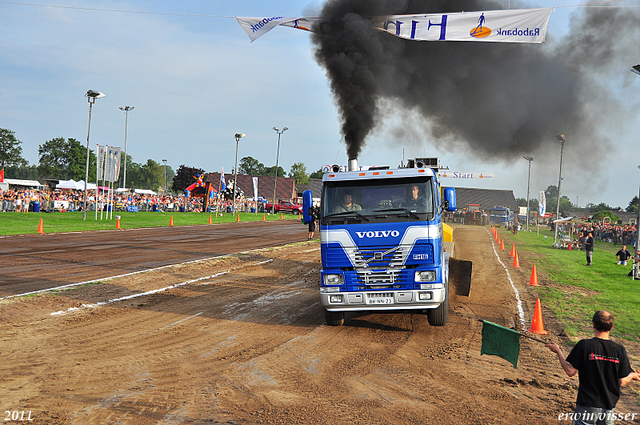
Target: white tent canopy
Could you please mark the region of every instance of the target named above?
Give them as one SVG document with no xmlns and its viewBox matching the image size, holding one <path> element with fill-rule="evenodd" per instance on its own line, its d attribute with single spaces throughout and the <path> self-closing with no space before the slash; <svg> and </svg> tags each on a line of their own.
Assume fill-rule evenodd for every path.
<svg viewBox="0 0 640 425">
<path fill-rule="evenodd" d="M 72 179 L 67 181 L 61 181 L 56 185 L 56 189 L 65 189 L 84 190 L 85 182 L 81 180 L 77 182 Z M 87 190 L 97 190 L 97 185 L 92 183 L 87 183 Z"/>
<path fill-rule="evenodd" d="M 131 192 L 138 194 L 155 195 L 157 195 L 157 193 L 151 190 L 143 189 L 135 189 L 121 188 L 117 188 L 119 189 L 115 189 L 116 193 Z"/>
<path fill-rule="evenodd" d="M 38 187 L 42 185 L 37 181 L 33 180 L 13 179 L 5 178 L 4 181 L 5 182 L 12 186 L 36 187 Z"/>
</svg>

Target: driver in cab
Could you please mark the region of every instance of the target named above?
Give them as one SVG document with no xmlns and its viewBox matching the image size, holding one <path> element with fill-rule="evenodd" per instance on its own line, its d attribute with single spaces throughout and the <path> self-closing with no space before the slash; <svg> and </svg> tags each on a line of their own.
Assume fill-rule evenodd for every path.
<svg viewBox="0 0 640 425">
<path fill-rule="evenodd" d="M 402 207 L 413 207 L 424 206 L 426 202 L 425 197 L 420 195 L 420 187 L 416 184 L 414 184 L 409 187 L 409 191 L 407 199 L 402 203 Z"/>
<path fill-rule="evenodd" d="M 343 197 L 342 203 L 336 207 L 335 212 L 357 211 L 361 211 L 363 209 L 360 205 L 353 203 L 353 199 L 351 194 L 349 193 L 345 193 Z"/>
</svg>

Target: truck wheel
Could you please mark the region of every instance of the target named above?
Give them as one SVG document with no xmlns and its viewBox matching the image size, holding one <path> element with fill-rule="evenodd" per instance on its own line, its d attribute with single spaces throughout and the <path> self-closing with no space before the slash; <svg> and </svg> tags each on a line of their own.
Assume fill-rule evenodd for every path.
<svg viewBox="0 0 640 425">
<path fill-rule="evenodd" d="M 297 210 L 293 210 L 293 215 L 297 215 L 296 216 L 300 214 L 301 213 Z"/>
<path fill-rule="evenodd" d="M 446 325 L 448 320 L 449 304 L 449 285 L 448 280 L 444 288 L 446 288 L 445 299 L 438 308 L 434 309 L 428 309 L 426 313 L 427 313 L 427 318 L 431 326 L 442 326 Z"/>
<path fill-rule="evenodd" d="M 328 326 L 342 326 L 344 323 L 344 312 L 333 312 L 325 310 L 325 320 Z"/>
</svg>

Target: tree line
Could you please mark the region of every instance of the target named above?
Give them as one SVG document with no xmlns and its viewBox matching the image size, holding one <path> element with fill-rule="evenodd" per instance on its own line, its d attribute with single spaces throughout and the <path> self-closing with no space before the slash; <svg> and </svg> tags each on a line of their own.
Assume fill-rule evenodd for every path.
<svg viewBox="0 0 640 425">
<path fill-rule="evenodd" d="M 74 138 L 57 137 L 38 146 L 38 165 L 31 165 L 22 156 L 22 143 L 11 130 L 0 128 L 0 169 L 4 169 L 6 178 L 34 180 L 42 182 L 48 179 L 68 180 L 72 179 L 77 181 L 85 179 L 87 149 L 83 144 Z M 194 182 L 193 175 L 206 173 L 201 169 L 182 165 L 175 171 L 169 166 L 165 166 L 149 158 L 145 163 L 136 163 L 130 155 L 126 155 L 126 184 L 128 188 L 148 189 L 156 191 L 161 187 L 176 193 L 182 193 L 184 189 Z M 288 174 L 281 166 L 277 166 L 277 175 L 281 177 L 294 177 L 297 184 L 308 184 L 310 178 L 322 178 L 322 169 L 308 174 L 304 163 L 296 162 L 291 167 Z M 239 173 L 257 176 L 276 176 L 276 167 L 267 167 L 256 159 L 248 156 L 241 159 L 239 166 Z M 95 151 L 89 149 L 89 182 L 95 181 L 97 164 Z M 122 152 L 119 186 L 122 187 L 124 176 L 124 152 Z"/>
<path fill-rule="evenodd" d="M 622 210 L 622 207 L 612 207 L 604 203 L 597 204 L 589 203 L 583 208 L 581 208 L 571 202 L 567 196 L 561 196 L 560 201 L 559 210 L 561 215 L 568 215 L 571 211 L 584 210 L 593 215 L 593 218 L 598 219 L 608 217 L 617 222 L 620 218 L 610 211 Z M 558 204 L 558 189 L 556 185 L 551 185 L 545 190 L 546 206 L 546 212 L 555 214 Z M 634 196 L 629 202 L 625 210 L 627 212 L 638 212 L 638 196 Z M 537 211 L 539 206 L 539 199 L 530 197 L 530 211 Z M 516 198 L 518 206 L 527 207 L 527 202 L 526 198 Z"/>
</svg>

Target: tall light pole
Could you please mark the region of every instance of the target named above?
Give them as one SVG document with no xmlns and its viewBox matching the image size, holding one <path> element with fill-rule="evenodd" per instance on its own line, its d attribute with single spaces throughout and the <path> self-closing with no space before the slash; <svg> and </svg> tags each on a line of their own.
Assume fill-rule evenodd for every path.
<svg viewBox="0 0 640 425">
<path fill-rule="evenodd" d="M 126 188 L 126 177 L 127 155 L 127 144 L 128 122 L 128 112 L 134 109 L 134 107 L 132 106 L 125 106 L 123 107 L 119 107 L 120 110 L 125 111 L 125 137 L 124 142 L 125 156 L 124 160 L 123 181 L 123 188 Z"/>
<path fill-rule="evenodd" d="M 273 200 L 272 203 L 272 213 L 276 214 L 275 213 L 276 195 L 276 189 L 278 173 L 279 155 L 280 141 L 280 137 L 284 132 L 288 130 L 288 128 L 284 126 L 282 130 L 281 130 L 273 126 L 273 130 L 278 134 L 277 141 L 277 147 L 276 164 L 275 173 L 276 171 L 274 182 Z"/>
<path fill-rule="evenodd" d="M 636 254 L 638 253 L 638 252 L 640 240 L 640 187 L 639 185 L 638 204 L 638 209 L 636 221 L 636 246 L 635 244 Z M 638 167 L 640 170 L 640 165 Z"/>
<path fill-rule="evenodd" d="M 529 165 L 528 176 L 527 200 L 526 224 L 526 229 L 527 233 L 529 231 L 530 209 L 530 189 L 531 167 L 531 162 L 536 158 L 532 156 L 524 156 L 524 159 L 528 161 Z"/>
<path fill-rule="evenodd" d="M 88 90 L 85 95 L 87 97 L 89 104 L 89 117 L 88 126 L 87 143 L 86 150 L 87 148 L 86 159 L 86 168 L 84 189 L 83 206 L 83 221 L 86 221 L 87 195 L 87 188 L 89 172 L 89 164 L 90 152 L 89 147 L 90 131 L 91 121 L 92 107 L 98 97 L 99 98 L 105 97 L 105 94 L 92 90 Z"/>
<path fill-rule="evenodd" d="M 637 254 L 640 247 L 640 193 L 640 189 L 639 187 L 638 204 L 638 210 L 636 222 L 636 246 L 635 244 L 636 254 Z M 640 64 L 639 64 L 632 67 L 631 71 L 638 75 L 640 75 Z M 638 167 L 640 170 L 640 165 Z M 635 273 L 634 275 L 634 280 L 635 278 Z"/>
<path fill-rule="evenodd" d="M 236 206 L 236 192 L 237 188 L 238 160 L 238 150 L 239 140 L 244 137 L 245 137 L 245 134 L 241 133 L 235 133 L 236 147 L 235 163 L 234 174 L 233 197 L 233 207 L 232 214 L 235 214 Z"/>
<path fill-rule="evenodd" d="M 561 144 L 560 167 L 558 187 L 558 192 L 556 214 L 556 221 L 559 219 L 559 207 L 561 196 L 562 169 L 563 163 L 563 159 L 564 143 L 566 142 L 566 138 L 564 134 L 560 134 L 555 136 L 557 141 Z M 558 227 L 558 223 L 556 222 L 554 228 L 554 247 L 556 247 L 557 241 Z"/>
<path fill-rule="evenodd" d="M 167 164 L 167 159 L 162 159 L 162 161 L 164 165 L 164 170 L 165 188 L 165 195 L 167 192 L 167 168 L 166 170 Z"/>
</svg>

